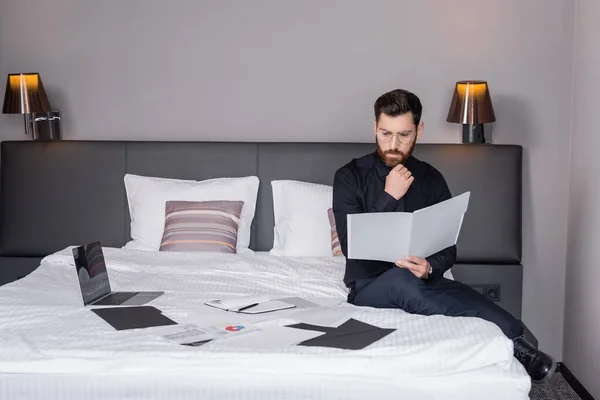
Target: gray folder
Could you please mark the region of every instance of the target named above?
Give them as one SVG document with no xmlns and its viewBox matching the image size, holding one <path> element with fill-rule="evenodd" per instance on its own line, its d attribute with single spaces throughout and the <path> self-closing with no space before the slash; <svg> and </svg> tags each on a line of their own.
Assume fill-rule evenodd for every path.
<svg viewBox="0 0 600 400">
<path fill-rule="evenodd" d="M 391 262 L 410 256 L 415 256 L 425 258 L 448 247 L 456 244 L 465 214 L 467 210 L 471 192 L 466 192 L 460 195 L 447 200 L 411 213 L 403 212 L 393 212 L 348 214 L 347 219 L 347 236 L 348 258 L 352 259 L 375 260 Z"/>
</svg>

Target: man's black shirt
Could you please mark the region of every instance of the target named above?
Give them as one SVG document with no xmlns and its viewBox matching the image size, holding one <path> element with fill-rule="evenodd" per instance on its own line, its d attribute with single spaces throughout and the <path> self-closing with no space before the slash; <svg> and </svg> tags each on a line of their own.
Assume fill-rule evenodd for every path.
<svg viewBox="0 0 600 400">
<path fill-rule="evenodd" d="M 333 208 L 337 232 L 343 253 L 347 258 L 347 214 L 370 212 L 412 212 L 448 199 L 452 197 L 446 182 L 441 173 L 428 163 L 419 160 L 411 155 L 404 164 L 415 178 L 405 195 L 397 200 L 385 191 L 385 180 L 391 169 L 382 161 L 377 152 L 373 153 L 351 161 L 339 169 L 334 176 L 333 191 Z M 390 268 L 398 268 L 392 263 L 380 261 L 358 260 L 347 259 L 344 282 L 351 290 L 348 301 L 352 302 L 354 297 L 354 283 L 356 279 L 378 276 Z M 433 273 L 428 279 L 434 281 L 440 278 L 456 261 L 456 246 L 451 246 L 427 258 L 433 269 Z"/>
</svg>

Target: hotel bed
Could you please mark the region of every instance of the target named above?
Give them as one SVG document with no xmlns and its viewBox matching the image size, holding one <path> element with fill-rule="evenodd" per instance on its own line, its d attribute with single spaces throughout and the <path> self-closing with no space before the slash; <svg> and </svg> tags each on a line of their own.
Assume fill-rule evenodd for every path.
<svg viewBox="0 0 600 400">
<path fill-rule="evenodd" d="M 347 290 L 343 284 L 344 256 L 273 255 L 275 216 L 271 182 L 284 179 L 331 186 L 334 171 L 352 158 L 372 152 L 373 144 L 344 143 L 66 142 L 3 142 L 1 157 L 0 252 L 0 335 L 0 398 L 74 399 L 137 398 L 255 398 L 259 399 L 320 398 L 487 399 L 527 399 L 531 383 L 523 368 L 512 356 L 512 344 L 495 325 L 476 318 L 411 315 L 400 310 L 355 307 L 346 303 Z M 265 294 L 273 298 L 300 297 L 319 303 L 325 310 L 347 310 L 354 319 L 396 331 L 360 351 L 321 347 L 289 346 L 272 349 L 248 349 L 219 339 L 199 347 L 180 346 L 160 338 L 160 327 L 118 332 L 83 305 L 72 255 L 71 246 L 101 240 L 113 290 L 163 290 L 165 294 L 150 303 L 176 322 L 206 325 L 232 322 L 232 314 L 203 305 L 206 300 L 243 295 Z M 420 144 L 414 154 L 442 171 L 454 196 L 470 189 L 471 200 L 458 243 L 458 261 L 449 275 L 483 292 L 519 318 L 521 305 L 521 147 L 515 146 Z M 257 176 L 260 181 L 247 251 L 231 254 L 208 252 L 153 251 L 132 245 L 131 211 L 124 183 L 125 174 L 200 181 L 213 178 Z M 302 310 L 291 309 L 271 314 L 252 315 L 234 314 L 234 321 L 265 329 L 307 321 L 300 317 Z"/>
</svg>

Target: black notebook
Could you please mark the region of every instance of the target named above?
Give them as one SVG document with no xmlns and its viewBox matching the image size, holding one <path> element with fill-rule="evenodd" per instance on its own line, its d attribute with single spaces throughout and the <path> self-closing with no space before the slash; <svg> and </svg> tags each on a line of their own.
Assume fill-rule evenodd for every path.
<svg viewBox="0 0 600 400">
<path fill-rule="evenodd" d="M 135 329 L 153 327 L 158 326 L 175 325 L 178 323 L 163 315 L 161 311 L 152 306 L 141 306 L 125 307 L 98 308 L 92 309 L 92 311 L 117 330 Z"/>
</svg>

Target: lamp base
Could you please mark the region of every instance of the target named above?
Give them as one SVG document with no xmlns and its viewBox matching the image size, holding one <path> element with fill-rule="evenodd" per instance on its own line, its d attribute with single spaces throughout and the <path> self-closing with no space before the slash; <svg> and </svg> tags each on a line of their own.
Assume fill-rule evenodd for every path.
<svg viewBox="0 0 600 400">
<path fill-rule="evenodd" d="M 485 143 L 484 128 L 484 124 L 463 124 L 463 128 L 462 143 Z"/>
<path fill-rule="evenodd" d="M 28 135 L 32 135 L 33 127 L 33 119 L 31 113 L 26 113 L 24 114 L 24 118 L 25 134 Z"/>
<path fill-rule="evenodd" d="M 25 114 L 25 132 L 27 135 L 31 135 L 33 140 L 61 140 L 60 121 L 60 113 L 57 111 L 48 111 L 50 112 L 32 113 Z"/>
</svg>

